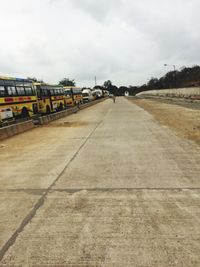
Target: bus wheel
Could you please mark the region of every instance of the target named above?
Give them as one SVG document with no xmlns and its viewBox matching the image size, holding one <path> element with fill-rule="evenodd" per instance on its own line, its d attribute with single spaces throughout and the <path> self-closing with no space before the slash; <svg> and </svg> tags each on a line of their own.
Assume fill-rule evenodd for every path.
<svg viewBox="0 0 200 267">
<path fill-rule="evenodd" d="M 38 114 L 38 109 L 37 104 L 35 104 L 37 105 L 33 104 L 33 112 L 34 114 Z"/>
<path fill-rule="evenodd" d="M 23 107 L 22 110 L 21 116 L 24 118 L 29 117 L 29 113 L 27 108 L 25 107 Z"/>
<path fill-rule="evenodd" d="M 50 107 L 48 106 L 46 106 L 46 114 L 50 114 Z"/>
<path fill-rule="evenodd" d="M 64 110 L 63 109 L 63 103 L 60 103 L 60 111 Z"/>
</svg>

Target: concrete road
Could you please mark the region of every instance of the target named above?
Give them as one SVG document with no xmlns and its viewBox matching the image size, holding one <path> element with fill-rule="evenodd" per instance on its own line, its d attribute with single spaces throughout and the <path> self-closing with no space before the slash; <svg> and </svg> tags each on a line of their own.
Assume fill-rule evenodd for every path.
<svg viewBox="0 0 200 267">
<path fill-rule="evenodd" d="M 1 166 L 0 181 L 0 266 L 115 266 L 160 267 L 177 266 L 183 267 L 200 266 L 200 150 L 194 143 L 180 138 L 171 130 L 158 124 L 153 117 L 142 109 L 123 98 L 117 98 L 115 105 L 110 98 L 104 102 L 75 114 L 52 123 L 48 125 L 17 136 L 4 141 L 0 149 L 0 162 Z"/>
</svg>

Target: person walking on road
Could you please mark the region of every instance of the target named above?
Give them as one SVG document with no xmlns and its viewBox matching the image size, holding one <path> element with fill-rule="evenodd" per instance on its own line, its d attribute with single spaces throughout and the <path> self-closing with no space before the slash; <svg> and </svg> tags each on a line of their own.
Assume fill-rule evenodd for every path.
<svg viewBox="0 0 200 267">
<path fill-rule="evenodd" d="M 114 94 L 113 97 L 113 102 L 115 103 L 116 98 Z"/>
</svg>

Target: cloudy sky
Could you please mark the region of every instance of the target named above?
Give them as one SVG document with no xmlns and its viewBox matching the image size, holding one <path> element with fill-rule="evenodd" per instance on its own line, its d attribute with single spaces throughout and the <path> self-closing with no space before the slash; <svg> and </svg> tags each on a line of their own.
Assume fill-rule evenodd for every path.
<svg viewBox="0 0 200 267">
<path fill-rule="evenodd" d="M 170 66 L 164 67 L 164 64 L 175 65 L 177 69 L 183 66 L 200 65 L 200 0 L 194 0 L 87 0 L 0 0 L 0 75 L 23 77 L 32 76 L 42 79 L 49 83 L 55 83 L 65 77 L 75 80 L 78 86 L 94 86 L 94 77 L 97 76 L 97 83 L 100 84 L 109 79 L 116 85 L 140 85 L 147 82 L 152 77 L 160 77 L 174 67 Z"/>
</svg>

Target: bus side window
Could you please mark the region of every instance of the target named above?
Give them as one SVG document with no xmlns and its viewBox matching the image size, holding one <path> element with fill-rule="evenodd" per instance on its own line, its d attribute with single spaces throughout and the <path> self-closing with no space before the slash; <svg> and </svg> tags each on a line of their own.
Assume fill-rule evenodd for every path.
<svg viewBox="0 0 200 267">
<path fill-rule="evenodd" d="M 24 96 L 25 94 L 25 92 L 24 87 L 16 87 L 17 91 L 19 96 Z"/>
<path fill-rule="evenodd" d="M 46 89 L 41 89 L 41 97 L 45 97 L 46 95 Z"/>
<path fill-rule="evenodd" d="M 44 89 L 45 90 L 41 90 L 41 97 L 45 97 L 46 95 L 46 90 Z"/>
<path fill-rule="evenodd" d="M 45 96 L 50 96 L 51 94 L 50 90 L 46 89 L 45 90 Z"/>
<path fill-rule="evenodd" d="M 0 86 L 0 96 L 6 96 L 6 91 L 4 86 Z"/>
<path fill-rule="evenodd" d="M 25 87 L 25 89 L 26 95 L 30 96 L 33 95 L 32 88 L 30 87 Z"/>
<path fill-rule="evenodd" d="M 7 86 L 8 95 L 10 96 L 14 96 L 17 95 L 16 88 L 12 86 Z"/>
</svg>

